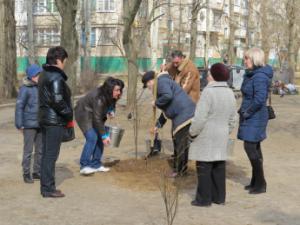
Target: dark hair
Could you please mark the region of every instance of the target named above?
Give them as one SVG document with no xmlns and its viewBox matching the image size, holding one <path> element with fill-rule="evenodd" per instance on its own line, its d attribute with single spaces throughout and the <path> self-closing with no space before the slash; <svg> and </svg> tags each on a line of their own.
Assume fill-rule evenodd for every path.
<svg viewBox="0 0 300 225">
<path fill-rule="evenodd" d="M 229 70 L 224 64 L 220 63 L 215 63 L 217 64 L 213 64 L 210 69 L 211 74 L 215 81 L 227 81 L 229 79 L 230 75 Z"/>
<path fill-rule="evenodd" d="M 116 101 L 116 99 L 113 99 L 113 90 L 115 86 L 120 86 L 121 88 L 121 94 L 125 85 L 124 86 L 124 82 L 122 80 L 111 77 L 108 77 L 103 84 L 103 85 L 98 88 L 99 90 L 99 96 L 108 107 L 115 107 Z"/>
<path fill-rule="evenodd" d="M 181 58 L 185 56 L 183 55 L 182 51 L 178 50 L 174 50 L 171 54 L 172 59 L 173 58 L 177 57 L 181 57 Z"/>
<path fill-rule="evenodd" d="M 59 46 L 57 46 L 55 47 L 49 48 L 48 52 L 47 53 L 46 60 L 46 64 L 52 65 L 56 65 L 58 63 L 55 61 L 60 60 L 63 62 L 67 57 L 68 59 L 68 55 L 66 51 L 63 47 Z"/>
</svg>

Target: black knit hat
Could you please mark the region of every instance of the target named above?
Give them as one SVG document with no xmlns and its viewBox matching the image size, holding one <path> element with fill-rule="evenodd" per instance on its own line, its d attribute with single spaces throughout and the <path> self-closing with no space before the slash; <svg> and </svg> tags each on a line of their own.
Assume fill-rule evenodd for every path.
<svg viewBox="0 0 300 225">
<path fill-rule="evenodd" d="M 143 88 L 147 88 L 147 82 L 154 79 L 155 75 L 155 72 L 153 71 L 147 71 L 143 76 L 142 78 Z"/>
<path fill-rule="evenodd" d="M 227 66 L 221 63 L 216 63 L 211 66 L 210 71 L 212 76 L 215 81 L 226 81 L 228 80 L 230 75 L 229 74 L 229 69 L 226 67 Z"/>
</svg>

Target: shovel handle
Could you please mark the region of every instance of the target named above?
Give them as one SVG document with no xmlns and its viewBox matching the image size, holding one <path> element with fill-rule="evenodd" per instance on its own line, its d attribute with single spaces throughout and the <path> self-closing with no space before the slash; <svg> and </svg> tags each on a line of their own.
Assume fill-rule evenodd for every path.
<svg viewBox="0 0 300 225">
<path fill-rule="evenodd" d="M 157 74 L 155 71 L 154 77 L 154 81 L 153 94 L 154 102 L 156 101 L 157 95 Z M 153 107 L 153 119 L 152 117 L 153 121 L 152 121 L 153 123 L 153 129 L 156 125 L 156 111 L 157 113 L 156 107 Z M 151 146 L 153 146 L 154 145 L 154 141 L 156 137 L 156 133 L 154 131 L 153 136 L 151 142 Z"/>
</svg>

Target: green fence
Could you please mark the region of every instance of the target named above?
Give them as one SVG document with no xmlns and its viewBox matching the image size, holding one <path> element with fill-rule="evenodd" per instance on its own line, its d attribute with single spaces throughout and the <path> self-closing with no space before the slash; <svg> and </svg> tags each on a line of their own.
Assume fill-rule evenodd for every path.
<svg viewBox="0 0 300 225">
<path fill-rule="evenodd" d="M 127 69 L 127 63 L 124 57 L 120 57 L 104 56 L 100 57 L 94 56 L 90 60 L 90 65 L 92 70 L 98 73 L 115 74 L 119 74 L 126 73 Z M 152 67 L 151 58 L 139 58 L 137 62 L 140 71 L 146 71 L 151 69 L 155 69 Z M 17 69 L 18 73 L 25 73 L 27 65 L 29 64 L 28 57 L 17 57 Z M 197 67 L 204 67 L 205 63 L 204 57 L 196 57 L 194 62 Z M 210 58 L 209 63 L 210 65 L 215 63 L 222 62 L 222 58 Z M 46 59 L 42 56 L 37 58 L 38 63 L 41 65 L 45 63 Z M 156 69 L 163 63 L 163 58 L 158 58 L 156 62 Z M 237 59 L 235 64 L 242 65 L 242 59 Z M 274 65 L 278 62 L 275 60 L 270 60 L 270 65 Z M 83 69 L 83 60 L 85 59 L 81 56 L 81 69 Z"/>
</svg>

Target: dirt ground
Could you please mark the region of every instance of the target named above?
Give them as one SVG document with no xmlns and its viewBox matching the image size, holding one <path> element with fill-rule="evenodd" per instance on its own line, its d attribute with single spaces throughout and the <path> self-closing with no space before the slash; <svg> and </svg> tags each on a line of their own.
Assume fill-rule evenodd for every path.
<svg viewBox="0 0 300 225">
<path fill-rule="evenodd" d="M 138 160 L 135 159 L 135 153 L 133 145 L 133 127 L 132 122 L 127 120 L 125 111 L 120 106 L 117 115 L 118 119 L 109 123 L 121 125 L 126 130 L 120 148 L 105 148 L 105 161 L 112 166 L 109 173 L 98 173 L 89 177 L 80 176 L 78 163 L 84 140 L 80 131 L 76 130 L 77 139 L 69 143 L 63 144 L 56 171 L 57 185 L 67 196 L 61 199 L 43 199 L 39 193 L 39 181 L 32 184 L 24 184 L 22 180 L 21 162 L 22 154 L 22 136 L 13 126 L 14 108 L 8 108 L 0 109 L 0 213 L 0 225 L 54 225 L 58 224 L 67 225 L 166 225 L 166 214 L 160 190 L 163 175 L 169 168 L 167 161 L 172 152 L 172 144 L 169 133 L 170 129 L 169 125 L 163 129 L 160 135 L 163 140 L 163 152 L 160 157 L 154 158 L 146 162 L 142 157 L 146 154 L 145 139 L 149 138 L 148 129 L 151 123 L 151 108 L 143 104 L 139 109 L 140 121 Z M 263 148 L 266 178 L 268 183 L 267 193 L 260 195 L 249 195 L 242 187 L 249 183 L 250 166 L 243 149 L 242 142 L 236 141 L 233 155 L 227 163 L 227 197 L 225 206 L 214 205 L 209 208 L 192 207 L 190 203 L 194 198 L 196 182 L 194 163 L 190 163 L 189 175 L 180 181 L 179 209 L 174 224 L 181 225 L 300 225 L 300 117 L 300 96 L 286 96 L 282 99 L 274 95 L 273 102 L 277 115 L 276 120 L 270 121 L 268 129 L 268 139 L 262 143 Z"/>
</svg>

